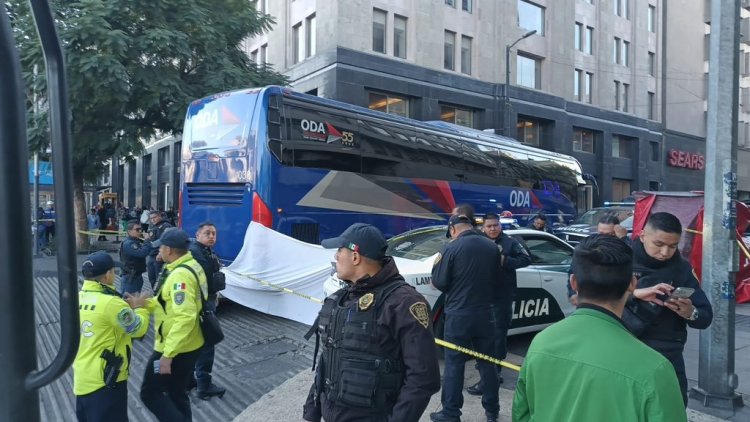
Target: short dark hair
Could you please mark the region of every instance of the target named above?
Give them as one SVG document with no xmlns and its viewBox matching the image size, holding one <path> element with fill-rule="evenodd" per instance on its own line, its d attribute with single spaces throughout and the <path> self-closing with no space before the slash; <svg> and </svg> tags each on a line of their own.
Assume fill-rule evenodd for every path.
<svg viewBox="0 0 750 422">
<path fill-rule="evenodd" d="M 133 230 L 135 226 L 141 226 L 141 222 L 135 219 L 131 219 L 127 221 L 126 226 L 127 230 Z"/>
<path fill-rule="evenodd" d="M 614 225 L 618 225 L 620 224 L 620 220 L 619 219 L 616 215 L 613 215 L 609 214 L 611 215 L 606 215 L 600 218 L 598 222 L 598 224 Z"/>
<path fill-rule="evenodd" d="M 489 220 L 499 220 L 500 219 L 498 215 L 494 213 L 487 213 L 484 218 L 484 221 Z"/>
<path fill-rule="evenodd" d="M 197 231 L 199 231 L 206 226 L 211 226 L 215 228 L 216 226 L 213 222 L 209 221 L 203 221 L 205 222 L 201 222 L 198 226 Z"/>
<path fill-rule="evenodd" d="M 645 225 L 656 230 L 662 231 L 666 233 L 682 234 L 682 226 L 680 220 L 672 214 L 667 212 L 658 212 L 650 215 Z"/>
<path fill-rule="evenodd" d="M 538 219 L 540 219 L 546 222 L 546 216 L 542 214 L 537 214 L 533 217 L 532 221 L 534 221 Z"/>
<path fill-rule="evenodd" d="M 463 215 L 467 217 L 471 220 L 473 221 L 474 219 L 474 211 L 475 213 L 473 206 L 467 203 L 463 203 L 456 205 L 455 209 L 456 211 L 456 215 Z"/>
<path fill-rule="evenodd" d="M 629 287 L 632 277 L 632 249 L 624 242 L 612 236 L 595 234 L 581 241 L 574 250 L 572 269 L 577 281 L 579 298 L 604 301 L 620 300 Z"/>
</svg>

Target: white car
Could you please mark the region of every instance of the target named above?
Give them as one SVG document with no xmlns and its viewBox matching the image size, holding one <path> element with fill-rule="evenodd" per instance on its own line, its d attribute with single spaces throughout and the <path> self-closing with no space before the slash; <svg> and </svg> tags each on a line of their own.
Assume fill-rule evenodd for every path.
<svg viewBox="0 0 750 422">
<path fill-rule="evenodd" d="M 513 320 L 509 334 L 515 334 L 538 331 L 572 313 L 576 309 L 567 300 L 567 286 L 568 274 L 574 248 L 550 233 L 526 229 L 504 230 L 503 232 L 523 242 L 532 258 L 532 265 L 517 270 L 518 289 L 513 306 Z M 387 255 L 393 256 L 400 272 L 408 283 L 414 286 L 428 301 L 432 309 L 432 314 L 436 335 L 442 338 L 442 327 L 443 293 L 431 286 L 431 271 L 436 255 L 448 241 L 445 235 L 446 225 L 416 229 L 388 239 Z M 324 283 L 324 291 L 327 296 L 347 285 L 336 277 L 334 268 L 331 277 Z"/>
</svg>

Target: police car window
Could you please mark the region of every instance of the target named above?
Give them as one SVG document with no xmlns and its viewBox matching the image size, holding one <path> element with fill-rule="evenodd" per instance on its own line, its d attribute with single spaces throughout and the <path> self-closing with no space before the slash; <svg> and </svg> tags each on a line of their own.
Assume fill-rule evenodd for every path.
<svg viewBox="0 0 750 422">
<path fill-rule="evenodd" d="M 572 250 L 568 247 L 561 243 L 559 244 L 552 239 L 548 239 L 531 237 L 524 238 L 527 247 L 531 255 L 532 260 L 532 264 L 539 265 L 569 265 L 572 260 Z"/>
<path fill-rule="evenodd" d="M 439 252 L 448 240 L 445 236 L 445 229 L 438 229 L 397 236 L 388 240 L 388 248 L 386 254 L 391 256 L 415 260 L 421 260 L 432 256 Z"/>
</svg>

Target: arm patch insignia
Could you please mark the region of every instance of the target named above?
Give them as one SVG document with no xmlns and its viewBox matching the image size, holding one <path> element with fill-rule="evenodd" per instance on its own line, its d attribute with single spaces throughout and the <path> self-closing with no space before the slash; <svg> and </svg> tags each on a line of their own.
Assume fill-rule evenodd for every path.
<svg viewBox="0 0 750 422">
<path fill-rule="evenodd" d="M 413 304 L 408 308 L 411 314 L 424 328 L 428 328 L 429 324 L 429 317 L 426 304 L 422 302 L 418 302 Z"/>
<path fill-rule="evenodd" d="M 134 332 L 138 329 L 140 324 L 140 320 L 136 316 L 132 309 L 128 308 L 124 308 L 118 313 L 117 317 L 117 321 L 120 326 L 128 333 Z"/>
<path fill-rule="evenodd" d="M 175 305 L 180 305 L 184 303 L 185 299 L 185 292 L 183 291 L 179 291 L 174 294 L 173 298 Z"/>
</svg>

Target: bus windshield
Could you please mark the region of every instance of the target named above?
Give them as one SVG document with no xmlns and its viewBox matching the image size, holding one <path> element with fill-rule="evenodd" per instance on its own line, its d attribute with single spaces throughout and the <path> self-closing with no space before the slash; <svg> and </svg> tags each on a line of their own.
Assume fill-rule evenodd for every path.
<svg viewBox="0 0 750 422">
<path fill-rule="evenodd" d="M 183 136 L 188 142 L 192 151 L 220 149 L 238 149 L 246 146 L 250 125 L 252 124 L 251 117 L 255 101 L 249 101 L 246 95 L 225 95 L 221 94 L 193 102 L 189 107 Z"/>
</svg>

